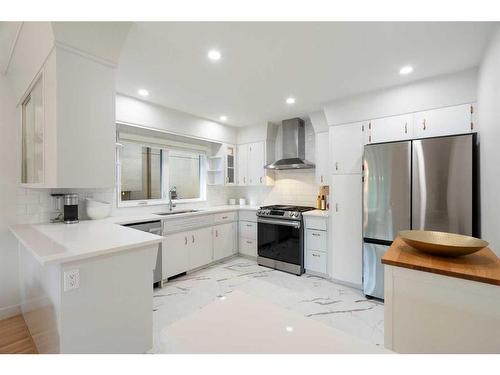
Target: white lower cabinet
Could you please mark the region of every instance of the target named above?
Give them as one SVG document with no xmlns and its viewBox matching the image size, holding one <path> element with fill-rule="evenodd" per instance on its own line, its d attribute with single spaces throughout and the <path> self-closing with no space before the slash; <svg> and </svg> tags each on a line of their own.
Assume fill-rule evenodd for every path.
<svg viewBox="0 0 500 375">
<path fill-rule="evenodd" d="M 307 273 L 327 275 L 328 271 L 328 255 L 327 251 L 328 247 L 328 235 L 327 228 L 328 218 L 324 217 L 305 217 L 304 221 L 305 225 L 305 269 Z"/>
<path fill-rule="evenodd" d="M 208 264 L 213 261 L 212 227 L 207 227 L 199 229 L 166 235 L 162 245 L 162 272 L 164 280 L 168 278 Z"/>
<path fill-rule="evenodd" d="M 248 256 L 253 257 L 257 257 L 257 223 L 253 221 L 239 221 L 239 253 Z"/>
<path fill-rule="evenodd" d="M 165 236 L 165 239 L 162 244 L 162 276 L 164 280 L 168 278 L 187 271 L 189 267 L 188 262 L 188 232 L 183 232 Z"/>
<path fill-rule="evenodd" d="M 189 232 L 188 241 L 190 244 L 188 248 L 188 261 L 189 269 L 194 269 L 208 264 L 213 261 L 213 253 L 212 232 L 212 228 L 208 227 L 195 230 Z"/>
<path fill-rule="evenodd" d="M 240 238 L 239 243 L 239 252 L 244 255 L 257 258 L 257 240 L 250 239 L 246 238 Z"/>
<path fill-rule="evenodd" d="M 332 175 L 331 180 L 330 191 L 332 195 L 330 209 L 330 245 L 332 257 L 330 261 L 331 275 L 333 279 L 358 287 L 362 285 L 362 184 L 361 175 Z"/>
<path fill-rule="evenodd" d="M 230 256 L 236 253 L 236 234 L 237 236 L 236 227 L 236 222 L 233 222 L 224 224 L 213 226 L 213 244 L 214 260 L 219 260 Z"/>
<path fill-rule="evenodd" d="M 307 250 L 305 254 L 305 267 L 307 272 L 310 272 L 322 274 L 327 274 L 327 253 L 319 251 L 311 250 Z"/>
</svg>

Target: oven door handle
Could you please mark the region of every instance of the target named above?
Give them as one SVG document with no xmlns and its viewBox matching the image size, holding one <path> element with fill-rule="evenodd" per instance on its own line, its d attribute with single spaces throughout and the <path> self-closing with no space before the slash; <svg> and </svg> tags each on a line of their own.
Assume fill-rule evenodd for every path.
<svg viewBox="0 0 500 375">
<path fill-rule="evenodd" d="M 268 219 L 258 218 L 257 221 L 259 223 L 277 225 L 290 226 L 296 228 L 300 228 L 301 224 L 301 222 L 299 221 L 294 221 L 276 220 Z"/>
</svg>

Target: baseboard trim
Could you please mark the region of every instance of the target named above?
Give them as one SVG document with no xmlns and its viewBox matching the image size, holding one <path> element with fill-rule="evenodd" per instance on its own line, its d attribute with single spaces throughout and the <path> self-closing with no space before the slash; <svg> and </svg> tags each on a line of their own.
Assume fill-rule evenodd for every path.
<svg viewBox="0 0 500 375">
<path fill-rule="evenodd" d="M 6 319 L 11 317 L 17 315 L 21 314 L 21 306 L 19 305 L 11 305 L 13 306 L 9 306 L 0 308 L 0 320 Z"/>
</svg>

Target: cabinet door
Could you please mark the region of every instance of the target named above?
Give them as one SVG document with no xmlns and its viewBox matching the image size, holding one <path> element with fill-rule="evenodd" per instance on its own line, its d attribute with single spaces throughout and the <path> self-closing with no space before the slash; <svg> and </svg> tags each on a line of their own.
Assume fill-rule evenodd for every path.
<svg viewBox="0 0 500 375">
<path fill-rule="evenodd" d="M 235 253 L 235 237 L 236 233 L 235 228 L 235 223 L 229 223 L 218 225 L 213 227 L 213 238 L 214 260 L 217 260 L 231 256 Z"/>
<path fill-rule="evenodd" d="M 237 185 L 248 185 L 248 170 L 247 165 L 248 161 L 247 156 L 248 149 L 248 145 L 239 145 L 237 148 L 237 152 L 236 156 L 237 160 Z"/>
<path fill-rule="evenodd" d="M 315 167 L 316 179 L 318 185 L 328 185 L 328 177 L 329 173 L 328 169 L 329 157 L 329 139 L 328 132 L 321 132 L 316 134 L 316 139 L 315 143 L 316 147 L 315 160 L 316 169 Z"/>
<path fill-rule="evenodd" d="M 162 277 L 165 279 L 187 271 L 189 269 L 188 260 L 188 251 L 189 245 L 187 232 L 174 234 L 165 236 L 165 239 L 162 244 Z"/>
<path fill-rule="evenodd" d="M 313 250 L 307 250 L 305 254 L 305 267 L 307 271 L 324 274 L 328 273 L 327 272 L 327 253 Z"/>
<path fill-rule="evenodd" d="M 22 104 L 22 168 L 21 183 L 32 184 L 38 184 L 44 182 L 44 114 L 43 97 L 42 82 L 42 78 L 39 78 L 29 95 Z"/>
<path fill-rule="evenodd" d="M 229 145 L 225 147 L 225 185 L 234 185 L 236 182 L 236 149 L 234 145 Z"/>
<path fill-rule="evenodd" d="M 258 142 L 250 144 L 249 143 L 248 156 L 249 185 L 265 185 L 265 171 L 264 167 L 265 163 L 265 142 Z"/>
<path fill-rule="evenodd" d="M 470 104 L 465 104 L 461 105 L 414 113 L 415 114 L 414 137 L 417 138 L 423 138 L 468 133 L 474 131 L 472 123 L 472 113 L 471 113 L 473 106 Z"/>
<path fill-rule="evenodd" d="M 413 114 L 406 114 L 408 115 L 394 116 L 380 119 L 376 119 L 369 122 L 369 131 L 370 131 L 368 143 L 378 143 L 395 141 L 411 139 L 413 135 Z"/>
<path fill-rule="evenodd" d="M 208 264 L 213 261 L 213 250 L 212 231 L 212 227 L 208 227 L 190 231 L 188 234 L 189 252 L 189 269 L 194 269 Z"/>
<path fill-rule="evenodd" d="M 333 175 L 331 178 L 331 188 L 332 202 L 330 210 L 331 217 L 330 222 L 331 229 L 330 234 L 331 262 L 332 278 L 337 280 L 346 282 L 358 286 L 362 285 L 362 188 L 362 181 L 360 175 Z"/>
<path fill-rule="evenodd" d="M 239 251 L 241 254 L 255 258 L 257 257 L 257 240 L 253 239 L 245 238 L 240 237 L 239 242 Z"/>
<path fill-rule="evenodd" d="M 332 174 L 358 174 L 362 172 L 363 138 L 362 123 L 355 123 L 330 127 L 329 133 L 330 143 L 331 170 Z"/>
</svg>

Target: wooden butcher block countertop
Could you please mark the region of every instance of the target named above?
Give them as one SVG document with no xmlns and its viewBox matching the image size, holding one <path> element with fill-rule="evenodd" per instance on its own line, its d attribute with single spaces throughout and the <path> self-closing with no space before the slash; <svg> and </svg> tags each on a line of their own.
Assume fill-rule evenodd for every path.
<svg viewBox="0 0 500 375">
<path fill-rule="evenodd" d="M 475 253 L 466 256 L 456 257 L 440 257 L 426 254 L 415 249 L 408 245 L 399 237 L 395 240 L 382 258 L 382 263 L 388 265 L 401 267 L 453 277 L 465 279 L 496 285 L 500 285 L 500 260 L 489 248 L 485 248 Z"/>
</svg>

